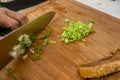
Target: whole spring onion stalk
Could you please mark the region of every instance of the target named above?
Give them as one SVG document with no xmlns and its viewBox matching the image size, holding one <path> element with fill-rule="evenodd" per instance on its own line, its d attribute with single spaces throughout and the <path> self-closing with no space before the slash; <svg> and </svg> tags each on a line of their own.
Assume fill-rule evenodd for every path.
<svg viewBox="0 0 120 80">
<path fill-rule="evenodd" d="M 61 36 L 61 41 L 65 42 L 66 43 L 70 43 L 75 41 L 79 41 L 83 39 L 81 38 L 83 38 L 89 34 L 93 31 L 92 29 L 93 23 L 93 19 L 92 22 L 91 20 L 89 24 L 83 23 L 85 22 L 78 21 L 74 22 L 67 19 L 66 20 L 67 25 L 63 28 L 64 31 Z"/>
</svg>

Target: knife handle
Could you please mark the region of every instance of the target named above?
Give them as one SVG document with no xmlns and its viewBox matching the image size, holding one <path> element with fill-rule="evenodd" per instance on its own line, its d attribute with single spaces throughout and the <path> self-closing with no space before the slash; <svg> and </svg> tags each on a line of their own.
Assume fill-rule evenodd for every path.
<svg viewBox="0 0 120 80">
<path fill-rule="evenodd" d="M 11 32 L 11 30 L 2 26 L 0 26 L 0 36 L 3 36 Z"/>
</svg>

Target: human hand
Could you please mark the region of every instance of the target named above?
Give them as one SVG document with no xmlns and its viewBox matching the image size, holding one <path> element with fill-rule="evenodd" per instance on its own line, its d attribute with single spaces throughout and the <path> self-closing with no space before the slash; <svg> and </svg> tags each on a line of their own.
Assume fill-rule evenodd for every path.
<svg viewBox="0 0 120 80">
<path fill-rule="evenodd" d="M 4 26 L 9 29 L 13 30 L 23 25 L 28 22 L 28 20 L 27 16 L 21 13 L 15 12 L 6 8 L 0 8 L 0 26 Z"/>
</svg>

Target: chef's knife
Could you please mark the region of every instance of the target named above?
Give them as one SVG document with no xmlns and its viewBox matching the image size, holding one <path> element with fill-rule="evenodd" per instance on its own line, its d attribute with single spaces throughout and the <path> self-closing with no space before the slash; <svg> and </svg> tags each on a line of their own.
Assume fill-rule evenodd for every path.
<svg viewBox="0 0 120 80">
<path fill-rule="evenodd" d="M 9 54 L 9 53 L 14 45 L 16 45 L 18 41 L 18 37 L 23 34 L 31 35 L 36 34 L 39 32 L 39 33 L 43 30 L 44 30 L 45 27 L 49 24 L 53 17 L 54 17 L 55 13 L 56 12 L 53 11 L 46 13 L 34 20 L 33 21 L 26 24 L 22 26 L 17 29 L 6 35 L 2 38 L 0 40 L 0 69 L 1 69 L 13 59 Z"/>
</svg>

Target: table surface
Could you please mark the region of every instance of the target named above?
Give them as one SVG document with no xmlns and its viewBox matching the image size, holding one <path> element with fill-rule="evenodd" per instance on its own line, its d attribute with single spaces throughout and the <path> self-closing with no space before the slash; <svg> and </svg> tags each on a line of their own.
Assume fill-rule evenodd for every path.
<svg viewBox="0 0 120 80">
<path fill-rule="evenodd" d="M 57 13 L 52 21 L 41 34 L 42 34 L 49 29 L 53 30 L 52 31 L 51 36 L 49 36 L 49 40 L 57 41 L 57 43 L 55 44 L 49 43 L 45 48 L 44 46 L 44 51 L 42 55 L 41 54 L 41 59 L 36 61 L 33 61 L 30 56 L 25 60 L 19 60 L 13 59 L 5 68 L 0 71 L 0 80 L 50 80 L 85 80 L 80 77 L 78 70 L 79 65 L 88 63 L 93 62 L 105 57 L 113 55 L 113 53 L 115 53 L 117 49 L 120 49 L 120 24 L 120 20 L 111 16 L 94 9 L 86 6 L 73 0 L 49 0 L 33 7 L 29 8 L 24 11 L 23 12 L 27 14 L 30 21 L 45 13 L 49 11 L 54 11 Z M 75 20 L 73 21 L 79 20 L 87 22 L 92 18 L 93 18 L 95 22 L 93 26 L 93 30 L 95 30 L 90 35 L 84 38 L 85 41 L 82 41 L 69 44 L 68 45 L 64 43 L 59 41 L 60 39 L 59 35 L 60 36 L 63 31 L 62 28 L 66 25 L 65 22 L 66 19 Z M 96 79 L 99 80 L 120 80 L 120 72 L 117 73 L 109 76 L 104 77 L 101 79 Z M 7 74 L 6 76 L 8 68 L 13 68 L 13 71 L 12 76 L 8 77 Z M 39 42 L 38 43 L 34 43 L 33 42 L 34 46 L 41 45 L 42 42 L 37 41 Z M 29 54 L 29 50 L 25 52 Z"/>
<path fill-rule="evenodd" d="M 119 3 L 120 5 L 120 0 L 114 0 L 116 1 L 112 0 L 75 0 L 82 3 L 86 5 L 101 11 L 115 17 L 120 19 L 120 8 L 119 10 L 120 6 Z"/>
</svg>

